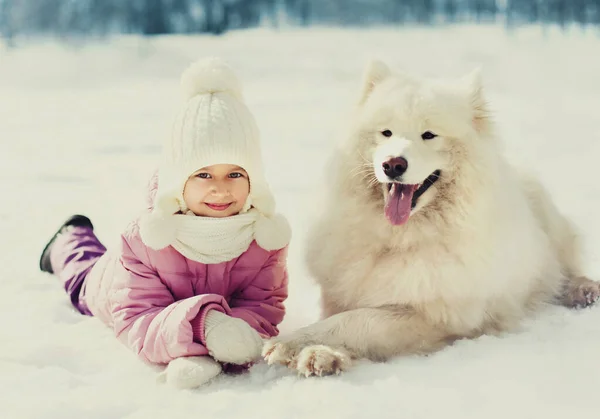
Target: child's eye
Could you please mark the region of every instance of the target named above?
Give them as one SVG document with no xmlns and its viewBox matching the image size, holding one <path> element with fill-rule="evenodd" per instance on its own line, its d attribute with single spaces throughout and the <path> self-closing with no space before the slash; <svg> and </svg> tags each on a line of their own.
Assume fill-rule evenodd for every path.
<svg viewBox="0 0 600 419">
<path fill-rule="evenodd" d="M 232 178 L 239 178 L 243 177 L 243 174 L 238 172 L 233 172 L 229 174 L 229 177 Z"/>
<path fill-rule="evenodd" d="M 210 178 L 210 174 L 205 172 L 202 172 L 196 175 L 198 176 L 196 177 L 204 179 L 208 179 Z"/>
</svg>

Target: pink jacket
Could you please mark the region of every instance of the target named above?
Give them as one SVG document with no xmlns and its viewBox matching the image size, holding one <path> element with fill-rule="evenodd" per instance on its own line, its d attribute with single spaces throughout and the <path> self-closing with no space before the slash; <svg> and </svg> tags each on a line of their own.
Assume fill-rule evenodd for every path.
<svg viewBox="0 0 600 419">
<path fill-rule="evenodd" d="M 121 245 L 117 252 L 108 251 L 96 264 L 88 276 L 80 296 L 93 314 L 113 329 L 117 337 L 146 361 L 153 363 L 167 363 L 173 359 L 184 356 L 208 355 L 205 345 L 204 322 L 208 310 L 214 309 L 244 320 L 264 337 L 272 337 L 278 334 L 277 326 L 283 319 L 285 312 L 283 301 L 287 298 L 287 286 L 288 278 L 286 264 L 287 248 L 270 252 L 263 249 L 253 242 L 245 253 L 233 260 L 217 264 L 205 264 L 187 259 L 170 246 L 157 251 L 145 246 L 140 237 L 137 220 L 130 224 L 121 237 Z"/>
</svg>

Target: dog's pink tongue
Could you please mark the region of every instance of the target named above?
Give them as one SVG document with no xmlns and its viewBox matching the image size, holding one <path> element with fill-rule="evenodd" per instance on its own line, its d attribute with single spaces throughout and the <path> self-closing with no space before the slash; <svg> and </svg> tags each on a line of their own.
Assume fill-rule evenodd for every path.
<svg viewBox="0 0 600 419">
<path fill-rule="evenodd" d="M 413 193 L 418 185 L 406 185 L 397 183 L 393 183 L 388 195 L 387 201 L 385 204 L 385 215 L 390 222 L 395 225 L 402 225 L 407 221 L 410 215 L 412 202 Z"/>
</svg>

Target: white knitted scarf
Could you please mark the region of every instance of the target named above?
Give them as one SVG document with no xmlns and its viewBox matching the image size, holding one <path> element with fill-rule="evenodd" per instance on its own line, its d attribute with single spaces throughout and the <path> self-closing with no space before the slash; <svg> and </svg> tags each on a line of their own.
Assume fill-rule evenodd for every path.
<svg viewBox="0 0 600 419">
<path fill-rule="evenodd" d="M 196 216 L 190 211 L 185 214 L 174 215 L 176 232 L 175 240 L 171 245 L 179 252 L 187 258 L 206 264 L 214 264 L 229 261 L 239 256 L 247 250 L 254 239 L 255 231 L 255 224 L 261 215 L 257 210 L 253 209 L 234 216 L 219 218 Z"/>
</svg>

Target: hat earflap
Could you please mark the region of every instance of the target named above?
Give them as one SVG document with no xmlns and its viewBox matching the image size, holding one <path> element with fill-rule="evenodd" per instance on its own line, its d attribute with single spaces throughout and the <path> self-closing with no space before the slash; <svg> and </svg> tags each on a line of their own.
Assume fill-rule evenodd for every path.
<svg viewBox="0 0 600 419">
<path fill-rule="evenodd" d="M 174 214 L 180 211 L 180 206 L 176 198 L 170 197 L 162 197 L 156 200 L 156 204 L 152 212 L 146 214 L 141 217 L 139 222 L 140 236 L 145 245 L 155 250 L 159 250 L 170 245 L 175 241 L 177 232 L 176 221 Z"/>
<path fill-rule="evenodd" d="M 250 193 L 252 206 L 258 210 L 262 214 L 268 217 L 274 215 L 275 211 L 275 201 L 273 196 L 267 184 L 263 181 L 264 182 L 258 182 L 251 186 L 252 190 L 251 195 Z"/>
</svg>

